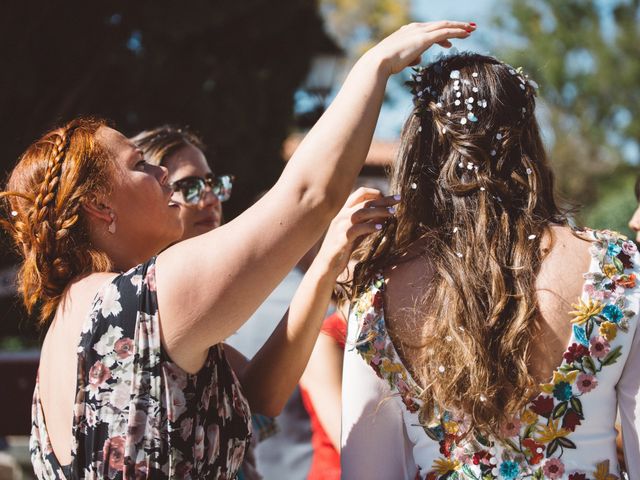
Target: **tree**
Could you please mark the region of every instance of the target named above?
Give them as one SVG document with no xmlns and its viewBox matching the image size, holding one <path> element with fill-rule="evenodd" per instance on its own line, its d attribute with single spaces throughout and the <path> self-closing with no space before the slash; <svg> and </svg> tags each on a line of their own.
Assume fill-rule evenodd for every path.
<svg viewBox="0 0 640 480">
<path fill-rule="evenodd" d="M 513 65 L 521 65 L 541 86 L 540 93 L 548 108 L 547 122 L 554 134 L 551 144 L 552 161 L 561 181 L 559 188 L 564 195 L 586 206 L 582 219 L 589 219 L 591 210 L 600 198 L 611 195 L 606 188 L 620 188 L 620 184 L 603 180 L 614 172 L 629 174 L 629 169 L 621 168 L 619 164 L 635 160 L 640 147 L 640 119 L 636 114 L 640 109 L 640 63 L 638 59 L 640 0 L 614 1 L 607 4 L 596 0 L 508 0 L 507 12 L 495 21 L 514 36 L 515 48 L 508 48 L 503 54 Z M 623 203 L 627 212 L 632 206 Z M 623 222 L 614 227 L 624 228 Z"/>
<path fill-rule="evenodd" d="M 376 42 L 387 36 L 409 21 L 409 0 L 321 0 L 321 9 L 327 21 L 329 32 L 334 35 L 338 42 L 347 52 L 351 58 L 356 58 Z"/>
</svg>

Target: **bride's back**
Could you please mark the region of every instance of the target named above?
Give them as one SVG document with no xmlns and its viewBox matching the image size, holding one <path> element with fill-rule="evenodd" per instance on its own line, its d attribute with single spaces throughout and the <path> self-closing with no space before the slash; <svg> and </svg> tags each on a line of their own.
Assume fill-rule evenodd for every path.
<svg viewBox="0 0 640 480">
<path fill-rule="evenodd" d="M 569 227 L 555 226 L 550 229 L 550 234 L 541 241 L 544 256 L 535 286 L 535 293 L 539 313 L 531 334 L 535 339 L 528 362 L 529 370 L 538 383 L 547 382 L 551 377 L 553 372 L 561 363 L 572 333 L 571 312 L 581 296 L 584 282 L 584 275 L 589 269 L 591 258 L 589 254 L 590 241 L 576 234 Z M 429 304 L 423 304 L 423 299 L 428 298 L 434 272 L 427 255 L 421 254 L 419 241 L 407 256 L 407 260 L 385 268 L 386 285 L 384 298 L 385 320 L 389 333 L 407 368 L 418 376 L 423 355 L 421 350 L 422 338 L 431 328 L 423 322 L 428 315 Z"/>
</svg>

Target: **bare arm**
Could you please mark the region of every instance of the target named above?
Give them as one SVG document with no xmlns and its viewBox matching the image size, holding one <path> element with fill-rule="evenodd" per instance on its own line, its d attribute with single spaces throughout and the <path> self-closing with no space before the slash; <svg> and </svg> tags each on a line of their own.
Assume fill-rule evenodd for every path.
<svg viewBox="0 0 640 480">
<path fill-rule="evenodd" d="M 318 253 L 295 293 L 288 311 L 267 341 L 242 372 L 241 381 L 246 395 L 253 410 L 268 416 L 275 416 L 280 412 L 301 377 L 313 349 L 328 306 L 337 276 L 345 267 L 356 240 L 364 235 L 374 232 L 380 224 L 393 214 L 388 209 L 399 200 L 392 197 L 382 197 L 379 191 L 361 187 L 350 196 L 344 207 L 332 222 Z"/>
<path fill-rule="evenodd" d="M 321 333 L 318 338 L 305 371 L 300 382 L 302 386 L 308 393 L 319 421 L 326 432 L 336 451 L 340 451 L 341 413 L 342 373 L 343 349 L 335 340 L 328 335 Z"/>
<path fill-rule="evenodd" d="M 249 363 L 249 361 L 243 354 L 233 347 L 225 343 L 224 346 L 225 355 L 228 362 L 235 374 L 239 377 L 243 375 L 246 368 Z"/>
<path fill-rule="evenodd" d="M 365 158 L 376 122 L 388 77 L 415 61 L 423 51 L 436 42 L 445 43 L 448 38 L 465 38 L 473 28 L 468 24 L 457 21 L 410 25 L 393 34 L 364 55 L 351 71 L 336 99 L 303 141 L 274 187 L 257 203 L 229 224 L 205 234 L 177 244 L 163 252 L 157 259 L 157 288 L 163 343 L 170 356 L 187 371 L 195 371 L 202 365 L 208 348 L 226 338 L 244 323 L 299 259 L 316 241 L 344 201 Z"/>
</svg>

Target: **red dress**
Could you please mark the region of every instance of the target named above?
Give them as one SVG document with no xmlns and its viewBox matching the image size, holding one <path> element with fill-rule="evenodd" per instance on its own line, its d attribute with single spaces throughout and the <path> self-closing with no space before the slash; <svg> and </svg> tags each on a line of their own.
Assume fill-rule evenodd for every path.
<svg viewBox="0 0 640 480">
<path fill-rule="evenodd" d="M 312 432 L 313 459 L 308 476 L 308 480 L 339 480 L 341 471 L 340 468 L 340 454 L 334 447 L 319 420 L 317 416 L 310 397 L 307 391 L 301 388 L 301 391 L 303 403 L 310 417 Z M 340 347 L 344 350 L 346 335 L 346 323 L 342 316 L 337 313 L 334 313 L 326 318 L 323 323 L 321 331 L 335 340 Z"/>
</svg>

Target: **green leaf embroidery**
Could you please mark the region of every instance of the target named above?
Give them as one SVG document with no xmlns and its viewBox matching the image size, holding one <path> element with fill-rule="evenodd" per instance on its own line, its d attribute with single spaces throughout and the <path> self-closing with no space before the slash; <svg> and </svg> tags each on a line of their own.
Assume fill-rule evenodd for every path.
<svg viewBox="0 0 640 480">
<path fill-rule="evenodd" d="M 547 458 L 551 457 L 556 451 L 559 447 L 558 439 L 557 438 L 553 440 L 547 445 L 546 454 Z"/>
<path fill-rule="evenodd" d="M 591 337 L 592 331 L 593 333 L 594 322 L 592 318 L 589 318 L 586 323 L 585 327 L 585 331 L 587 339 Z"/>
<path fill-rule="evenodd" d="M 475 437 L 476 440 L 482 445 L 486 447 L 491 447 L 492 445 L 490 441 L 483 436 L 479 434 L 476 434 Z"/>
<path fill-rule="evenodd" d="M 557 439 L 559 443 L 562 447 L 571 449 L 575 449 L 577 448 L 575 443 L 569 439 L 562 437 L 557 438 Z"/>
<path fill-rule="evenodd" d="M 567 409 L 568 403 L 567 401 L 564 401 L 555 406 L 552 413 L 552 418 L 555 419 L 559 418 L 563 416 Z"/>
<path fill-rule="evenodd" d="M 513 450 L 515 451 L 519 451 L 520 450 L 518 446 L 511 440 L 509 439 L 505 439 L 504 442 L 506 444 Z"/>
<path fill-rule="evenodd" d="M 433 440 L 437 442 L 441 441 L 440 440 L 440 436 L 438 430 L 423 426 L 423 428 L 428 437 Z"/>
<path fill-rule="evenodd" d="M 604 366 L 607 366 L 616 363 L 617 359 L 622 355 L 621 350 L 622 346 L 618 346 L 609 352 L 600 363 Z"/>
<path fill-rule="evenodd" d="M 560 372 L 565 374 L 569 373 L 573 371 L 580 371 L 580 369 L 576 367 L 574 363 L 569 363 L 571 364 L 565 364 L 563 365 L 559 368 Z"/>
<path fill-rule="evenodd" d="M 592 357 L 590 356 L 584 356 L 583 359 L 583 366 L 588 369 L 594 373 L 598 372 L 594 362 Z"/>
<path fill-rule="evenodd" d="M 531 424 L 533 425 L 528 425 L 525 430 L 523 435 L 523 439 L 531 437 L 532 433 L 534 433 L 536 427 L 535 424 Z"/>
<path fill-rule="evenodd" d="M 624 267 L 622 262 L 619 258 L 615 257 L 613 258 L 613 262 L 619 273 L 623 273 L 624 271 Z"/>
<path fill-rule="evenodd" d="M 572 397 L 570 400 L 571 406 L 574 411 L 582 418 L 580 419 L 584 419 L 583 410 L 582 404 L 580 399 L 576 397 Z"/>
</svg>

